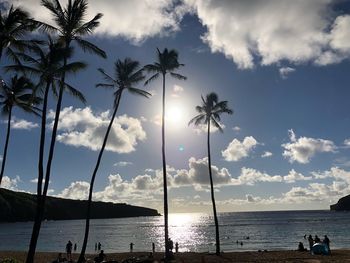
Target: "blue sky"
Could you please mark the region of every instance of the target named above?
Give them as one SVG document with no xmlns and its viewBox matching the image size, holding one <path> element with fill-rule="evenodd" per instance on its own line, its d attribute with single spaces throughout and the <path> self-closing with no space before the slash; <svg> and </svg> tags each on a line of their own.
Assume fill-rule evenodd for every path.
<svg viewBox="0 0 350 263">
<path fill-rule="evenodd" d="M 86 199 L 90 178 L 110 115 L 113 100 L 112 91 L 93 87 L 103 79 L 97 70 L 100 66 L 112 74 L 114 60 L 130 57 L 144 65 L 155 61 L 156 48 L 173 48 L 179 51 L 179 61 L 186 65 L 179 71 L 189 79 L 185 81 L 167 79 L 167 160 L 169 171 L 170 212 L 211 211 L 207 169 L 206 134 L 201 129 L 187 126 L 188 120 L 195 115 L 194 107 L 200 103 L 200 95 L 215 91 L 221 100 L 227 100 L 234 111 L 233 115 L 223 117 L 224 133 L 212 132 L 212 156 L 218 211 L 301 209 L 328 209 L 329 205 L 350 192 L 350 115 L 348 107 L 349 90 L 350 26 L 350 6 L 348 1 L 319 0 L 315 1 L 226 1 L 192 0 L 176 1 L 166 0 L 124 1 L 101 0 L 89 2 L 89 18 L 98 12 L 104 13 L 100 28 L 88 39 L 107 52 L 108 58 L 104 60 L 76 50 L 75 59 L 86 61 L 90 65 L 85 71 L 69 78 L 69 82 L 86 95 L 88 104 L 84 105 L 65 95 L 50 185 L 50 194 L 63 197 Z M 148 206 L 162 210 L 161 149 L 159 120 L 161 96 L 161 82 L 157 81 L 144 88 L 154 94 L 149 100 L 128 94 L 123 97 L 116 122 L 100 167 L 95 187 L 95 199 Z M 5 188 L 34 192 L 37 186 L 33 181 L 37 176 L 37 163 L 39 136 L 38 119 L 16 110 L 5 174 Z M 30 10 L 35 18 L 50 22 L 48 13 L 39 4 L 38 0 L 15 1 L 1 0 L 0 3 L 14 3 Z M 3 147 L 6 124 L 2 116 L 0 145 Z M 50 109 L 54 109 L 54 99 L 50 100 Z M 1 76 L 7 80 L 10 76 L 2 72 Z M 1 66 L 7 65 L 4 59 Z"/>
</svg>

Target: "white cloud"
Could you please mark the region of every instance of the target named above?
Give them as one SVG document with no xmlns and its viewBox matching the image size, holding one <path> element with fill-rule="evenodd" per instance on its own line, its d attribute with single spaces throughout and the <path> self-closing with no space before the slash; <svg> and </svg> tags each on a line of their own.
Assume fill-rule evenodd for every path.
<svg viewBox="0 0 350 263">
<path fill-rule="evenodd" d="M 183 87 L 176 84 L 173 87 L 173 89 L 171 93 L 171 96 L 175 98 L 180 98 L 181 94 L 183 93 L 184 89 Z"/>
<path fill-rule="evenodd" d="M 80 181 L 75 181 L 77 182 L 72 182 L 69 187 L 65 188 L 60 194 L 57 195 L 60 197 L 70 199 L 76 199 L 83 200 L 87 199 L 89 193 L 89 189 L 90 185 L 88 182 Z"/>
<path fill-rule="evenodd" d="M 236 126 L 232 128 L 235 132 L 238 132 L 242 129 L 238 126 Z"/>
<path fill-rule="evenodd" d="M 260 156 L 263 158 L 271 157 L 273 154 L 271 152 L 267 151 L 266 151 Z"/>
<path fill-rule="evenodd" d="M 290 170 L 289 174 L 285 176 L 283 176 L 283 180 L 287 183 L 295 183 L 297 181 L 307 180 L 311 180 L 312 178 L 312 176 L 307 176 L 309 177 L 302 175 L 304 174 L 298 173 L 293 169 L 291 170 Z"/>
<path fill-rule="evenodd" d="M 337 148 L 332 141 L 328 140 L 311 138 L 307 137 L 301 137 L 297 139 L 295 134 L 293 130 L 289 130 L 289 135 L 291 142 L 289 143 L 281 144 L 284 149 L 283 156 L 289 160 L 292 164 L 294 161 L 305 164 L 309 162 L 312 157 L 317 153 L 328 152 L 335 152 Z"/>
<path fill-rule="evenodd" d="M 85 147 L 95 151 L 100 150 L 110 119 L 110 112 L 108 111 L 97 114 L 93 113 L 90 107 L 73 109 L 73 107 L 65 107 L 61 112 L 58 128 L 60 133 L 57 136 L 57 140 L 65 144 L 80 147 Z M 129 117 L 126 114 L 115 118 L 105 150 L 121 153 L 128 153 L 134 151 L 138 142 L 146 139 L 146 134 L 142 127 L 141 121 L 135 118 Z M 54 112 L 50 111 L 48 117 L 53 120 L 54 117 Z"/>
<path fill-rule="evenodd" d="M 350 139 L 346 139 L 345 141 L 344 139 L 344 143 L 345 147 L 350 147 Z"/>
<path fill-rule="evenodd" d="M 123 161 L 119 161 L 121 162 L 118 162 L 114 164 L 113 165 L 113 166 L 117 166 L 122 167 L 128 166 L 134 164 L 131 162 Z"/>
<path fill-rule="evenodd" d="M 194 125 L 190 125 L 193 127 L 193 131 L 197 134 L 199 135 L 203 133 L 207 133 L 208 129 L 208 126 L 205 124 L 200 124 L 196 126 Z M 211 123 L 210 129 L 210 133 L 214 133 L 218 131 L 219 131 L 219 129 Z M 225 129 L 226 126 L 223 124 L 219 123 L 222 129 Z"/>
<path fill-rule="evenodd" d="M 272 176 L 264 172 L 261 172 L 257 170 L 256 169 L 243 167 L 241 170 L 241 172 L 240 176 L 236 179 L 232 179 L 232 184 L 237 185 L 253 185 L 257 183 L 258 182 L 282 182 L 282 176 L 276 175 Z"/>
<path fill-rule="evenodd" d="M 30 130 L 38 127 L 40 126 L 36 123 L 31 122 L 23 119 L 19 119 L 15 117 L 13 117 L 11 121 L 11 128 L 13 129 L 26 130 Z M 7 121 L 3 121 L 3 123 L 7 124 L 9 122 Z"/>
<path fill-rule="evenodd" d="M 7 176 L 3 176 L 1 184 L 1 187 L 6 189 L 13 190 L 18 190 L 18 183 L 22 181 L 21 180 L 19 176 L 14 177 L 16 178 L 11 179 L 11 178 Z"/>
<path fill-rule="evenodd" d="M 101 20 L 100 26 L 96 29 L 96 33 L 102 35 L 119 36 L 127 39 L 136 44 L 140 43 L 150 37 L 165 35 L 179 30 L 179 23 L 186 10 L 184 6 L 176 4 L 174 0 L 145 0 L 141 1 L 135 0 L 99 0 L 97 1 L 89 1 L 88 15 L 85 19 L 90 19 L 99 12 L 104 14 Z M 52 23 L 48 10 L 44 8 L 40 5 L 40 0 L 1 0 L 0 2 L 6 2 L 18 4 L 30 11 L 33 17 L 41 21 Z M 67 1 L 61 1 L 62 4 Z"/>
<path fill-rule="evenodd" d="M 280 69 L 279 67 L 279 72 L 282 79 L 286 79 L 290 73 L 291 73 L 295 72 L 295 68 L 287 67 L 281 67 Z"/>
<path fill-rule="evenodd" d="M 248 156 L 251 151 L 255 148 L 258 143 L 253 136 L 248 136 L 247 138 L 246 136 L 242 142 L 234 138 L 224 151 L 222 151 L 222 155 L 225 159 L 227 161 L 238 161 L 243 158 Z"/>
<path fill-rule="evenodd" d="M 312 61 L 321 64 L 326 64 L 324 57 L 330 54 L 334 54 L 332 59 L 328 58 L 328 63 L 336 63 L 349 56 L 350 34 L 348 29 L 350 24 L 348 15 L 336 17 L 332 8 L 333 0 L 320 0 L 310 1 L 298 0 L 294 1 L 286 0 L 267 0 L 263 1 L 257 0 L 247 1 L 243 0 L 231 1 L 197 0 L 184 0 L 195 10 L 202 24 L 206 27 L 207 31 L 202 37 L 203 41 L 208 44 L 213 52 L 220 52 L 232 59 L 241 69 L 252 68 L 257 61 L 264 65 L 268 65 L 285 61 L 295 64 Z"/>
</svg>

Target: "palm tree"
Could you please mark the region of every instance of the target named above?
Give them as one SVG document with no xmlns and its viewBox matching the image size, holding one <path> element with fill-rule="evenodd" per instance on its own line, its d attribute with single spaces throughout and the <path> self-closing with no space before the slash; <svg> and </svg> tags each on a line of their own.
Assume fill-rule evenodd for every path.
<svg viewBox="0 0 350 263">
<path fill-rule="evenodd" d="M 12 112 L 14 106 L 17 106 L 25 111 L 34 113 L 38 115 L 38 109 L 34 105 L 39 104 L 41 100 L 37 97 L 32 95 L 33 89 L 33 85 L 30 80 L 22 76 L 18 77 L 16 74 L 11 80 L 8 86 L 3 80 L 0 86 L 0 104 L 2 107 L 1 111 L 3 115 L 7 115 L 8 120 L 7 127 L 7 131 L 4 149 L 0 175 L 0 186 L 3 177 L 5 166 L 10 135 L 11 128 Z M 29 91 L 32 93 L 27 93 Z"/>
<path fill-rule="evenodd" d="M 7 14 L 3 14 L 0 9 L 0 60 L 5 49 L 8 56 L 13 57 L 14 52 L 12 48 L 13 47 L 17 49 L 21 50 L 29 45 L 31 41 L 23 40 L 22 37 L 29 32 L 33 31 L 36 27 L 35 21 L 30 18 L 28 13 L 20 8 L 14 8 L 12 4 Z"/>
<path fill-rule="evenodd" d="M 91 179 L 89 193 L 87 212 L 86 220 L 85 233 L 81 251 L 78 261 L 78 263 L 84 262 L 85 258 L 85 253 L 88 240 L 90 221 L 90 215 L 92 199 L 93 188 L 95 179 L 101 160 L 107 141 L 108 137 L 116 115 L 122 95 L 123 91 L 126 90 L 133 94 L 143 96 L 147 98 L 152 95 L 151 94 L 141 89 L 135 88 L 134 86 L 145 78 L 142 72 L 142 69 L 139 69 L 139 62 L 134 60 L 127 58 L 123 60 L 125 61 L 117 60 L 114 65 L 114 78 L 107 74 L 103 69 L 99 68 L 99 71 L 103 76 L 107 83 L 100 83 L 96 85 L 96 87 L 115 88 L 116 90 L 114 93 L 114 110 L 103 141 L 97 160 Z"/>
<path fill-rule="evenodd" d="M 167 185 L 166 158 L 165 153 L 165 100 L 166 96 L 165 89 L 166 76 L 168 73 L 173 77 L 180 80 L 186 80 L 186 77 L 182 75 L 175 72 L 176 70 L 185 65 L 178 62 L 178 52 L 175 50 L 168 50 L 166 47 L 162 53 L 157 47 L 157 61 L 152 64 L 149 64 L 144 67 L 144 69 L 153 74 L 145 83 L 145 85 L 149 84 L 152 81 L 162 76 L 162 84 L 163 82 L 162 91 L 162 149 L 162 155 L 163 177 L 164 205 L 164 224 L 165 232 L 164 230 L 165 238 L 165 257 L 167 261 L 170 257 L 169 250 L 169 245 L 168 238 L 169 240 L 168 227 L 168 208 Z"/>
<path fill-rule="evenodd" d="M 212 124 L 222 132 L 224 131 L 220 125 L 220 114 L 224 113 L 233 114 L 232 110 L 227 107 L 227 101 L 218 101 L 218 97 L 216 93 L 210 93 L 205 98 L 201 97 L 202 99 L 202 106 L 196 106 L 196 109 L 199 114 L 190 120 L 189 124 L 193 123 L 197 126 L 198 125 L 203 124 L 207 125 L 207 137 L 208 159 L 208 165 L 210 182 L 211 190 L 211 196 L 213 208 L 213 212 L 215 224 L 216 236 L 216 254 L 219 255 L 220 253 L 220 247 L 219 228 L 217 216 L 214 192 L 213 180 L 212 176 L 210 146 L 210 128 Z"/>
<path fill-rule="evenodd" d="M 45 44 L 45 49 L 38 45 L 32 46 L 31 51 L 35 56 L 30 56 L 29 54 L 16 52 L 15 55 L 20 60 L 19 64 L 7 66 L 5 67 L 6 71 L 19 71 L 39 78 L 39 82 L 35 88 L 35 92 L 44 93 L 43 100 L 40 140 L 39 152 L 38 173 L 37 195 L 39 198 L 42 194 L 42 186 L 44 173 L 43 168 L 44 149 L 46 129 L 46 121 L 48 102 L 48 95 L 51 87 L 53 93 L 57 95 L 57 91 L 56 87 L 60 85 L 61 77 L 62 73 L 75 73 L 80 70 L 85 68 L 86 64 L 79 62 L 73 62 L 69 63 L 65 66 L 63 66 L 63 58 L 71 56 L 72 49 L 68 50 L 62 47 L 60 43 L 54 42 L 50 36 L 48 36 L 48 40 Z M 63 83 L 67 91 L 84 103 L 86 102 L 84 96 L 77 90 L 67 83 Z"/>
<path fill-rule="evenodd" d="M 89 21 L 85 21 L 88 4 L 87 0 L 68 0 L 66 7 L 62 8 L 59 0 L 41 0 L 41 4 L 50 11 L 57 26 L 56 27 L 42 22 L 38 23 L 41 29 L 47 32 L 53 32 L 58 34 L 58 41 L 62 44 L 65 49 L 70 50 L 72 42 L 74 42 L 85 51 L 98 55 L 104 58 L 106 57 L 105 52 L 90 42 L 82 38 L 82 36 L 91 34 L 98 25 L 102 14 L 98 14 Z M 58 93 L 55 115 L 51 137 L 50 146 L 47 161 L 44 186 L 42 194 L 42 201 L 40 207 L 40 215 L 35 220 L 31 239 L 29 249 L 27 256 L 26 263 L 31 263 L 33 262 L 43 214 L 50 177 L 57 132 L 59 118 L 61 109 L 63 94 L 65 87 L 65 78 L 66 74 L 63 71 L 61 78 Z M 64 57 L 63 62 L 64 67 L 67 65 L 68 57 Z"/>
</svg>

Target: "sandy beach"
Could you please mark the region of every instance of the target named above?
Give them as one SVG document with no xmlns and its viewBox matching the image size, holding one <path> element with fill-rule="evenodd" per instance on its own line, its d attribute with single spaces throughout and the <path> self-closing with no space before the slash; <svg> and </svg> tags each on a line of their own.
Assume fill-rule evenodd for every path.
<svg viewBox="0 0 350 263">
<path fill-rule="evenodd" d="M 220 256 L 213 255 L 205 253 L 194 253 L 190 252 L 186 253 L 177 253 L 173 262 L 186 263 L 192 263 L 233 262 L 291 262 L 289 263 L 300 262 L 314 263 L 325 262 L 340 262 L 338 263 L 350 262 L 350 250 L 334 250 L 330 256 L 315 255 L 311 255 L 307 252 L 287 251 L 252 252 L 232 252 L 224 253 Z M 137 252 L 133 253 L 113 253 L 107 254 L 107 260 L 116 260 L 121 263 L 125 259 L 134 257 L 137 258 L 141 258 L 147 256 L 147 252 Z M 16 259 L 21 262 L 25 261 L 26 252 L 1 251 L 0 254 L 0 262 L 6 258 L 11 258 Z M 58 253 L 38 252 L 35 259 L 35 263 L 46 263 L 51 262 L 56 258 Z M 163 255 L 162 253 L 156 253 L 154 256 L 154 262 L 160 262 Z M 95 256 L 90 254 L 86 256 L 91 261 Z M 72 259 L 76 260 L 78 258 L 78 254 L 74 254 Z"/>
</svg>

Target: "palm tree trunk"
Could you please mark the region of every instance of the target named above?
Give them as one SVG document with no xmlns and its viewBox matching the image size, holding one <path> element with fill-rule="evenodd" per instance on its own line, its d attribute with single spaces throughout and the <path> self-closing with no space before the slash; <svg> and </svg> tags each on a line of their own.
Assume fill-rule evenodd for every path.
<svg viewBox="0 0 350 263">
<path fill-rule="evenodd" d="M 8 119 L 7 132 L 5 144 L 4 148 L 3 157 L 1 168 L 0 177 L 0 186 L 1 184 L 5 168 L 5 166 L 7 154 L 8 145 L 10 136 L 11 126 L 12 111 L 12 107 L 10 107 L 8 115 Z"/>
<path fill-rule="evenodd" d="M 216 255 L 220 255 L 220 247 L 219 228 L 217 216 L 215 200 L 214 191 L 213 181 L 212 174 L 211 163 L 210 144 L 210 120 L 209 118 L 208 127 L 207 143 L 208 151 L 208 165 L 210 181 L 211 191 L 211 196 L 213 208 L 213 212 L 215 225 L 216 241 Z"/>
<path fill-rule="evenodd" d="M 78 263 L 82 263 L 85 262 L 85 253 L 87 245 L 88 240 L 90 223 L 90 219 L 92 200 L 93 188 L 95 179 L 101 160 L 107 141 L 110 131 L 116 115 L 119 106 L 120 100 L 122 94 L 120 93 L 118 96 L 117 101 L 115 105 L 115 109 L 105 135 L 101 149 L 99 153 L 95 168 L 93 172 L 92 177 L 90 183 L 87 211 L 86 220 L 85 233 L 81 251 L 78 261 Z"/>
<path fill-rule="evenodd" d="M 43 218 L 45 207 L 46 198 L 50 177 L 51 169 L 56 139 L 58 123 L 61 109 L 63 94 L 64 88 L 65 74 L 63 74 L 61 79 L 61 83 L 56 108 L 54 123 L 51 137 L 51 141 L 49 150 L 49 154 L 47 162 L 45 178 L 44 187 L 40 200 L 38 210 L 36 214 L 33 229 L 30 246 L 30 250 L 28 252 L 27 256 L 26 263 L 33 263 L 35 254 L 37 241 L 39 236 L 41 226 L 41 222 Z M 64 58 L 64 66 L 67 64 L 67 60 L 68 59 Z M 66 43 L 66 48 L 69 48 L 69 43 Z"/>
<path fill-rule="evenodd" d="M 33 228 L 26 262 L 33 262 L 37 243 L 38 238 L 40 230 L 42 217 L 41 213 L 42 193 L 43 171 L 43 164 L 44 152 L 45 138 L 46 122 L 47 108 L 47 104 L 50 82 L 47 82 L 44 95 L 42 115 L 41 126 L 40 141 L 39 152 L 38 171 L 37 200 L 36 211 Z"/>
<path fill-rule="evenodd" d="M 168 204 L 167 183 L 167 179 L 166 164 L 165 143 L 165 74 L 163 74 L 163 87 L 162 108 L 162 156 L 163 176 L 163 181 L 164 201 L 164 224 L 165 244 L 165 260 L 167 261 L 170 257 L 169 245 L 168 238 L 169 240 L 168 225 Z"/>
</svg>

